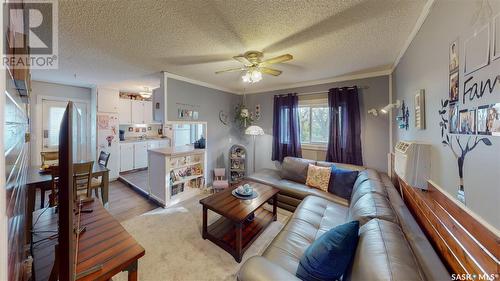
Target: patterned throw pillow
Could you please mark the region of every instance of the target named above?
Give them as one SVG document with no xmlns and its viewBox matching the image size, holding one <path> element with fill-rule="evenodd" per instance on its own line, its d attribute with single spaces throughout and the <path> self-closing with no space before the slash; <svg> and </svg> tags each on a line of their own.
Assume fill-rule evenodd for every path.
<svg viewBox="0 0 500 281">
<path fill-rule="evenodd" d="M 331 168 L 329 167 L 321 167 L 310 164 L 309 164 L 308 168 L 306 184 L 307 185 L 311 187 L 317 188 L 323 191 L 327 192 L 328 190 L 329 181 L 331 172 Z"/>
</svg>

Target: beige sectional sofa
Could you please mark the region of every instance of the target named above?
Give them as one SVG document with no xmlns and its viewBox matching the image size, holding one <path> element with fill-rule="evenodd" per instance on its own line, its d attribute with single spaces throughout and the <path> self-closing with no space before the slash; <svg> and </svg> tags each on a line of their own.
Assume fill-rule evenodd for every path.
<svg viewBox="0 0 500 281">
<path fill-rule="evenodd" d="M 281 171 L 266 170 L 253 174 L 250 179 L 272 185 L 280 189 L 278 206 L 295 212 L 290 220 L 261 256 L 252 257 L 243 264 L 238 274 L 239 281 L 279 280 L 299 280 L 295 275 L 301 257 L 310 244 L 331 228 L 352 220 L 360 221 L 359 241 L 353 262 L 343 279 L 360 281 L 371 280 L 451 280 L 448 272 L 407 208 L 386 174 L 379 173 L 374 170 L 356 166 L 336 164 L 343 167 L 359 171 L 349 202 L 332 194 L 307 187 L 304 183 L 308 164 L 330 166 L 334 163 L 318 162 L 289 157 L 284 160 Z"/>
</svg>

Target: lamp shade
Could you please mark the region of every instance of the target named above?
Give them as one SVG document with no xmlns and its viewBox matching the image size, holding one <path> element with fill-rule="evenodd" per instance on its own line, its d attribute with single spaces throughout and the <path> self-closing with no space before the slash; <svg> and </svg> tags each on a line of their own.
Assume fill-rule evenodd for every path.
<svg viewBox="0 0 500 281">
<path fill-rule="evenodd" d="M 264 135 L 264 131 L 261 127 L 253 125 L 253 126 L 248 127 L 245 131 L 245 134 L 248 135 L 255 135 L 253 136 L 260 135 Z"/>
</svg>

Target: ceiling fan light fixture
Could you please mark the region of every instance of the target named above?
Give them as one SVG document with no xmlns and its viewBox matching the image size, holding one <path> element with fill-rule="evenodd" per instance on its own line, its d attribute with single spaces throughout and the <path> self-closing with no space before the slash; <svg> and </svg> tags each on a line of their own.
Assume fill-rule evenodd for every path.
<svg viewBox="0 0 500 281">
<path fill-rule="evenodd" d="M 256 83 L 262 80 L 262 73 L 257 69 L 251 69 L 247 71 L 246 71 L 244 75 L 242 76 L 242 80 L 247 83 Z"/>
</svg>

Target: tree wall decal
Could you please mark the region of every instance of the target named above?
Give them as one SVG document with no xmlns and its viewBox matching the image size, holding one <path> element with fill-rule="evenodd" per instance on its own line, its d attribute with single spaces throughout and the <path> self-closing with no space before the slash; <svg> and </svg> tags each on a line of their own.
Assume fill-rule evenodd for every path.
<svg viewBox="0 0 500 281">
<path fill-rule="evenodd" d="M 449 147 L 451 151 L 457 160 L 458 170 L 460 181 L 459 179 L 459 184 L 458 199 L 464 203 L 465 203 L 464 176 L 464 164 L 467 154 L 476 148 L 478 144 L 482 143 L 487 146 L 491 146 L 492 144 L 490 140 L 487 137 L 469 136 L 466 143 L 461 142 L 462 139 L 457 135 L 454 136 L 450 135 L 448 128 L 450 126 L 449 121 L 448 115 L 447 113 L 449 109 L 448 105 L 450 100 L 446 99 L 441 101 L 441 110 L 439 110 L 439 114 L 441 118 L 440 125 L 441 129 L 442 145 Z M 458 145 L 458 149 L 454 144 Z"/>
</svg>

